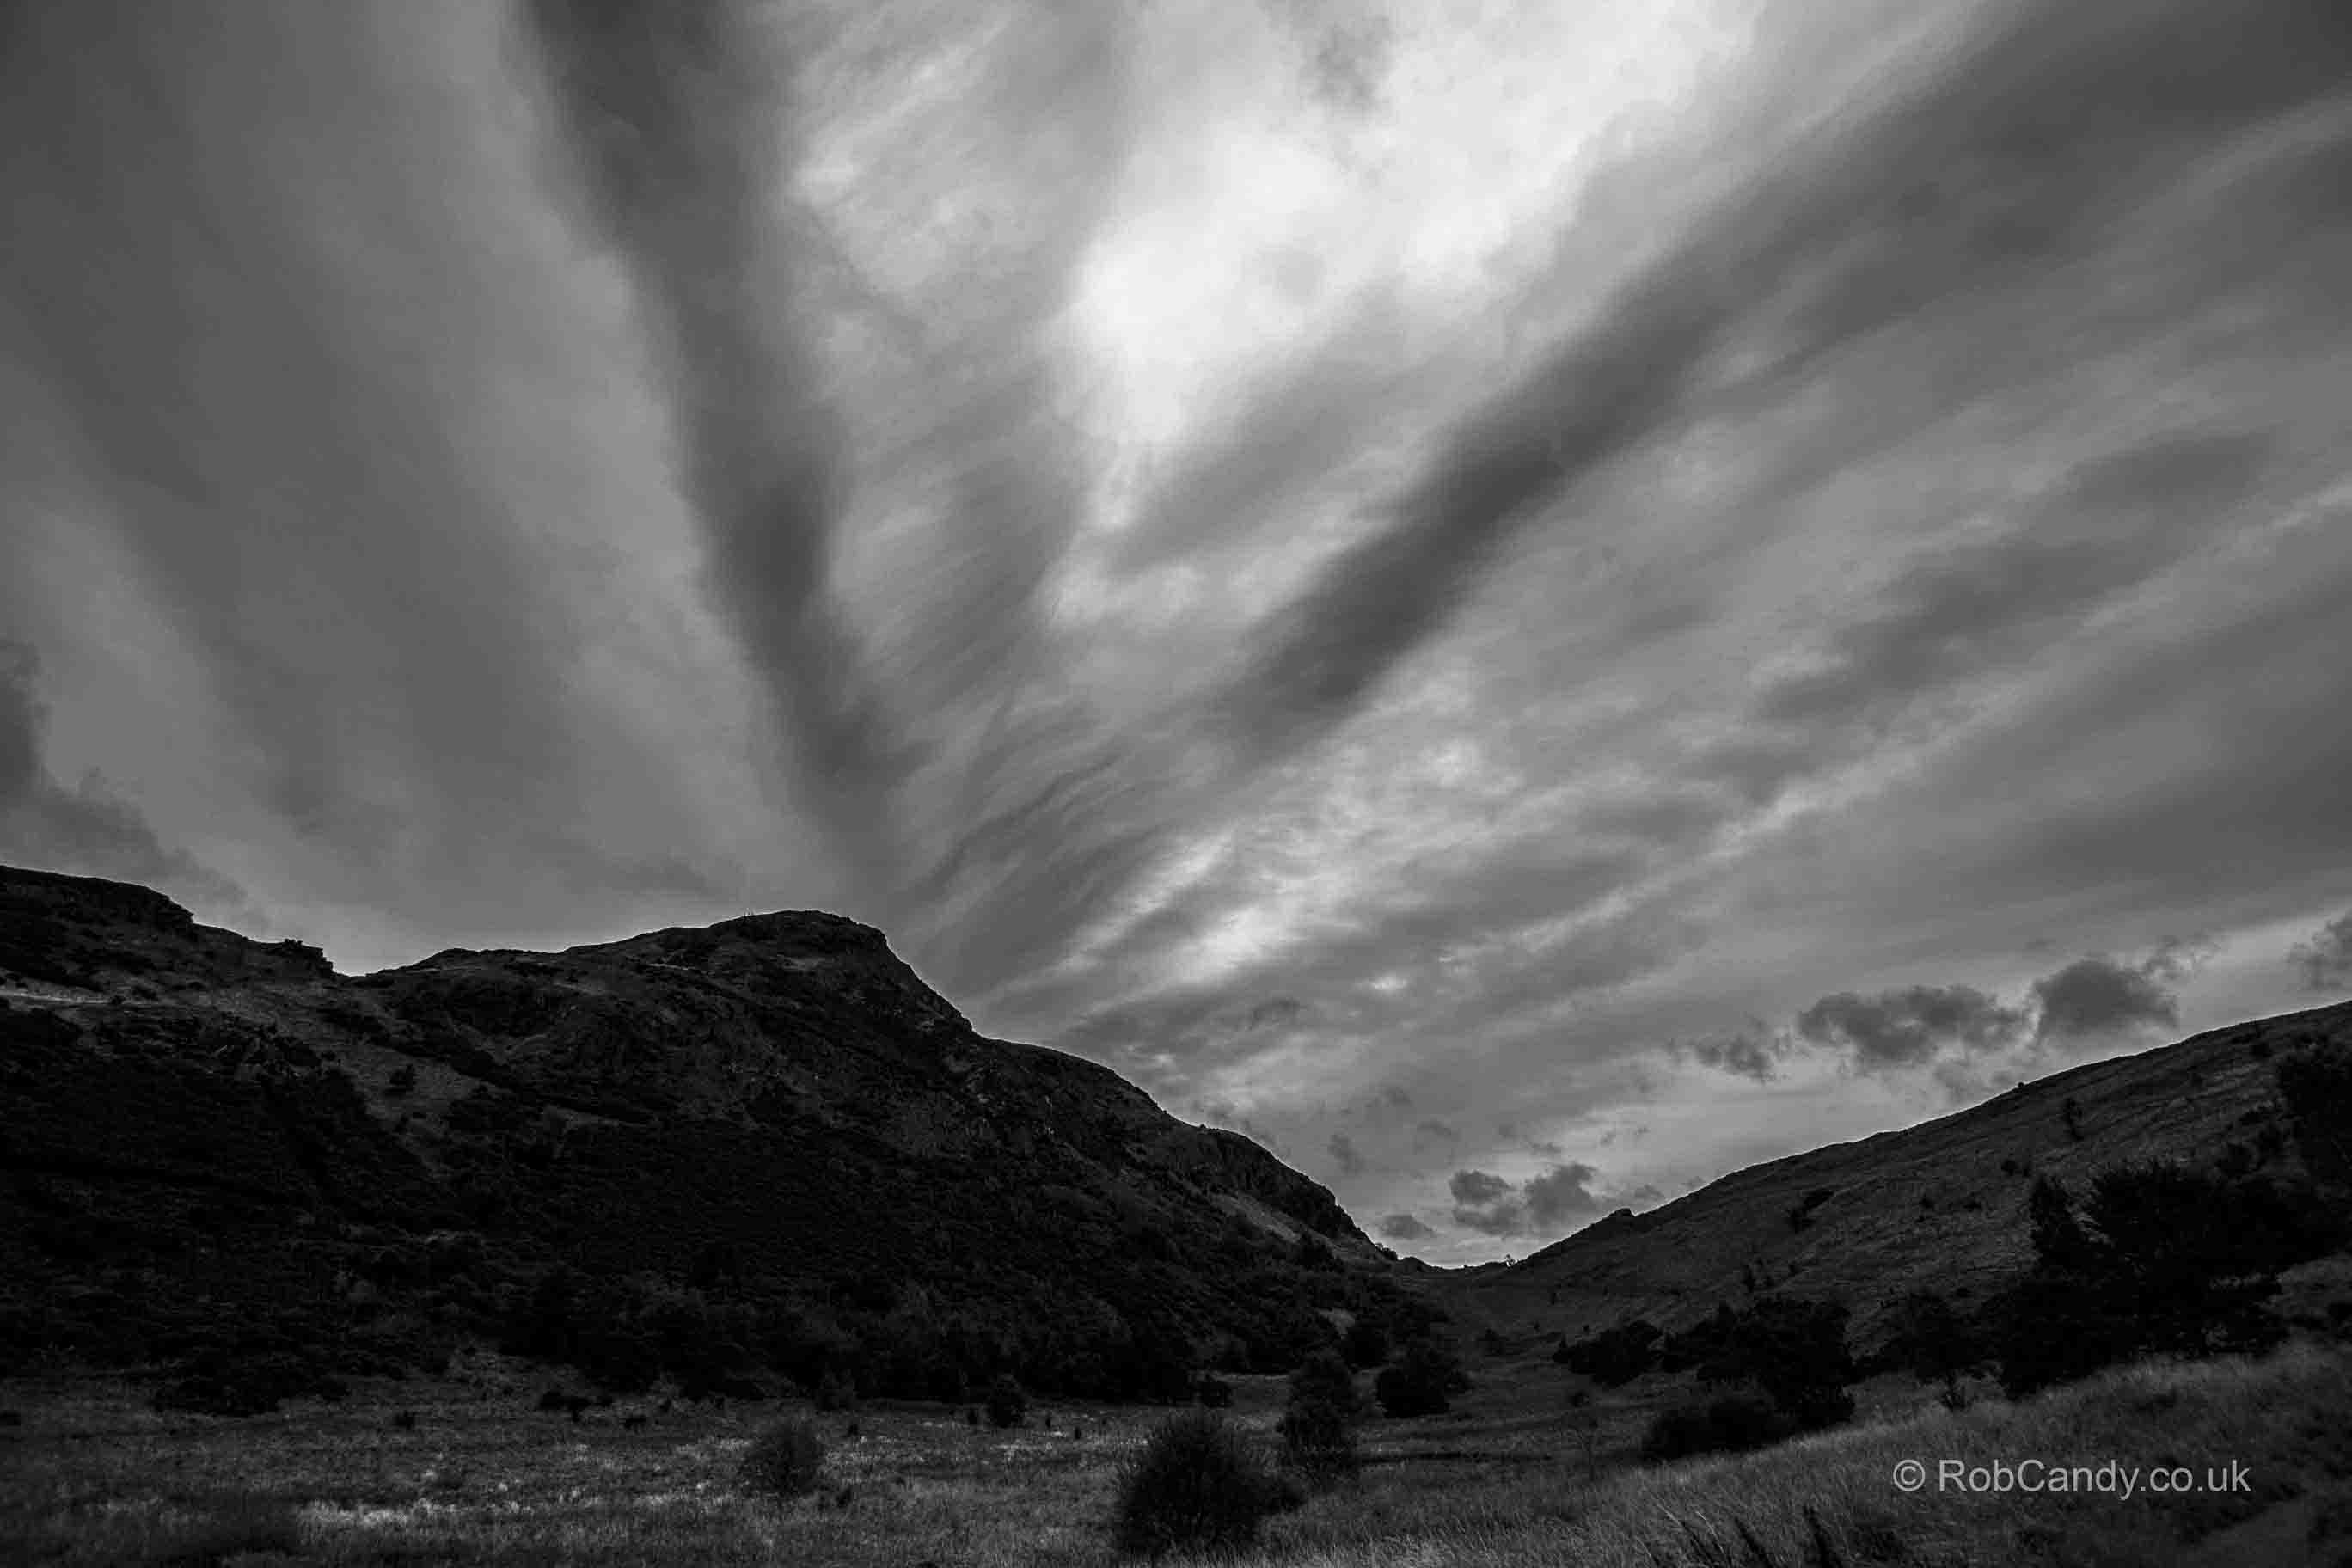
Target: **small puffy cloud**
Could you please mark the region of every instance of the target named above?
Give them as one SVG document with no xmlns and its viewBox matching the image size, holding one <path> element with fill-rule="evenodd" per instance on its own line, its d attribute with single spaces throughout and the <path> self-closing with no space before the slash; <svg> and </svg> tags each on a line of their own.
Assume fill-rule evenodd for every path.
<svg viewBox="0 0 2352 1568">
<path fill-rule="evenodd" d="M 1921 1065 L 1950 1047 L 1974 1054 L 2005 1048 L 2023 1038 L 2029 1019 L 2023 1010 L 2002 1005 L 1994 996 L 1970 987 L 1915 985 L 1866 996 L 1850 992 L 1823 996 L 1794 1019 L 1795 1033 L 1805 1041 L 1849 1050 L 1857 1065 L 1866 1070 Z"/>
<path fill-rule="evenodd" d="M 2305 989 L 2316 992 L 2352 991 L 2352 910 L 2325 925 L 2310 938 L 2295 946 L 2289 954 L 2289 963 L 2299 973 Z"/>
<path fill-rule="evenodd" d="M 1482 1205 L 1494 1202 L 1510 1192 L 1510 1184 L 1502 1178 L 1488 1173 L 1463 1169 L 1454 1173 L 1448 1184 L 1449 1192 L 1457 1204 Z"/>
<path fill-rule="evenodd" d="M 2033 984 L 2032 993 L 2041 1008 L 2036 1041 L 2084 1038 L 2130 1032 L 2154 1026 L 2179 1027 L 2178 1000 L 2166 983 L 2166 972 L 2154 961 L 2134 967 L 2100 955 L 2081 958 Z"/>
<path fill-rule="evenodd" d="M 1558 1231 L 1603 1212 L 1603 1203 L 1591 1189 L 1598 1171 L 1582 1162 L 1556 1164 L 1514 1189 L 1510 1183 L 1492 1173 L 1467 1170 L 1456 1172 L 1448 1183 L 1454 1203 L 1451 1218 L 1465 1228 L 1493 1237 L 1510 1237 L 1530 1232 Z"/>
<path fill-rule="evenodd" d="M 1411 1214 L 1399 1213 L 1386 1215 L 1377 1223 L 1376 1231 L 1384 1238 L 1399 1241 L 1417 1240 L 1428 1237 L 1434 1234 L 1433 1228 Z"/>
<path fill-rule="evenodd" d="M 1445 1121 L 1434 1118 L 1423 1120 L 1413 1129 L 1414 1146 L 1418 1149 L 1437 1144 L 1457 1142 L 1460 1135 L 1454 1128 Z"/>
<path fill-rule="evenodd" d="M 1528 1221 L 1538 1227 L 1549 1228 L 1601 1212 L 1601 1201 L 1591 1192 L 1591 1184 L 1599 1173 L 1591 1165 L 1581 1163 L 1559 1163 L 1526 1183 L 1522 1190 Z"/>
<path fill-rule="evenodd" d="M 1365 1161 L 1350 1139 L 1344 1133 L 1334 1133 L 1327 1145 L 1328 1152 L 1344 1174 L 1352 1175 L 1360 1173 L 1365 1167 Z"/>
</svg>

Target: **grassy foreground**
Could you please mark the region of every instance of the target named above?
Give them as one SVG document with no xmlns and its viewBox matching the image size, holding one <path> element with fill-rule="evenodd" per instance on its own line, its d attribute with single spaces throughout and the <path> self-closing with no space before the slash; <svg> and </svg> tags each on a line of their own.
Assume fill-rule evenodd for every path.
<svg viewBox="0 0 2352 1568">
<path fill-rule="evenodd" d="M 1034 1407 L 1024 1428 L 969 1427 L 959 1412 L 916 1406 L 820 1417 L 829 1446 L 823 1494 L 784 1505 L 744 1496 L 734 1471 L 751 1436 L 789 1406 L 656 1409 L 634 1399 L 575 1423 L 531 1409 L 532 1387 L 387 1383 L 335 1405 L 306 1405 L 246 1422 L 154 1414 L 123 1384 L 60 1381 L 0 1386 L 0 1407 L 22 1411 L 22 1426 L 0 1428 L 0 1563 L 340 1564 L 838 1563 L 874 1568 L 984 1568 L 1116 1563 L 1107 1534 L 1119 1463 L 1162 1412 Z M 2352 1568 L 2352 1352 L 2303 1344 L 2263 1361 L 2133 1368 L 2019 1405 L 1990 1399 L 1953 1414 L 1891 1385 L 1866 1401 L 1863 1424 L 1758 1455 L 1642 1469 L 1629 1457 L 1659 1389 L 1617 1395 L 1583 1428 L 1564 1409 L 1565 1375 L 1542 1365 L 1491 1370 L 1448 1416 L 1365 1425 L 1363 1479 L 1271 1522 L 1255 1563 L 1297 1568 L 1768 1565 L 2211 1564 Z M 1938 1482 L 1941 1463 L 2084 1468 L 2092 1490 L 2056 1490 L 2042 1470 L 2003 1490 Z M 1234 1416 L 1271 1446 L 1281 1380 L 1239 1381 Z M 2148 1470 L 2187 1467 L 2194 1491 L 2153 1494 Z M 1907 1494 L 1892 1479 L 1906 1458 L 1927 1466 L 1926 1485 Z"/>
</svg>

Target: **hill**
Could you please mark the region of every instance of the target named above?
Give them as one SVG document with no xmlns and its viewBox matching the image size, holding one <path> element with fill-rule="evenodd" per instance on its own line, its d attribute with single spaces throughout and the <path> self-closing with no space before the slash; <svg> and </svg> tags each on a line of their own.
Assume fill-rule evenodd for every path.
<svg viewBox="0 0 2352 1568">
<path fill-rule="evenodd" d="M 461 1336 L 483 1333 L 625 1383 L 662 1372 L 745 1388 L 759 1375 L 853 1376 L 869 1391 L 948 1395 L 1008 1367 L 1041 1388 L 1117 1397 L 1167 1390 L 1189 1363 L 1274 1370 L 1328 1338 L 1338 1312 L 1400 1310 L 1386 1260 L 1325 1190 L 1239 1134 L 1181 1123 L 1107 1068 L 1053 1050 L 982 1037 L 866 926 L 822 912 L 770 913 L 552 952 L 447 951 L 404 968 L 347 978 L 302 943 L 264 944 L 211 927 L 145 888 L 0 868 L 0 1342 L 19 1363 L 48 1356 L 216 1379 L 230 1360 L 371 1371 L 435 1359 Z"/>
<path fill-rule="evenodd" d="M 1884 1306 L 1909 1291 L 1934 1289 L 1965 1306 L 2013 1280 L 2032 1260 L 2024 1205 L 2036 1175 L 2053 1175 L 2080 1193 L 2095 1171 L 2165 1158 L 2194 1165 L 2301 1173 L 2295 1141 L 2276 1101 L 2273 1068 L 2284 1053 L 2307 1046 L 2352 1052 L 2352 1002 L 2221 1028 L 2175 1044 L 2063 1071 L 1937 1121 L 1749 1167 L 1643 1215 L 1622 1210 L 1507 1267 L 1423 1275 L 1420 1286 L 1458 1315 L 1511 1337 L 1582 1335 L 1636 1318 L 1672 1332 L 1769 1290 L 1848 1306 L 1858 1346 L 1878 1340 Z"/>
</svg>

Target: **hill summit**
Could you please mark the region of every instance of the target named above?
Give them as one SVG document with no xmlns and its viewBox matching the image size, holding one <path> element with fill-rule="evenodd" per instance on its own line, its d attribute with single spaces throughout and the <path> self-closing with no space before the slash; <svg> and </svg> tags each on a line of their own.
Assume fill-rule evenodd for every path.
<svg viewBox="0 0 2352 1568">
<path fill-rule="evenodd" d="M 820 911 L 773 912 L 549 952 L 449 950 L 403 968 L 344 977 L 313 948 L 213 930 L 146 888 L 0 868 L 0 1341 L 16 1353 L 169 1369 L 210 1352 L 400 1363 L 477 1333 L 620 1378 L 662 1370 L 750 1384 L 760 1375 L 849 1378 L 879 1392 L 944 1393 L 1006 1369 L 1042 1389 L 1118 1396 L 1180 1383 L 1181 1367 L 1286 1368 L 1352 1313 L 1404 1310 L 1378 1249 L 1323 1188 L 1239 1134 L 1181 1122 L 1108 1068 L 1055 1050 L 982 1037 L 864 924 Z"/>
</svg>

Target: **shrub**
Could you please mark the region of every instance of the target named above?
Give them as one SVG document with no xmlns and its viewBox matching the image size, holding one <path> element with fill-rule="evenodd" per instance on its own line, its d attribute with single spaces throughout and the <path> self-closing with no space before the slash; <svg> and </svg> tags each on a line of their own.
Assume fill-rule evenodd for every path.
<svg viewBox="0 0 2352 1568">
<path fill-rule="evenodd" d="M 417 1083 L 416 1068 L 412 1065 L 403 1065 L 393 1071 L 389 1077 L 388 1083 L 389 1092 L 395 1095 L 404 1095 L 414 1091 Z"/>
<path fill-rule="evenodd" d="M 550 1388 L 542 1393 L 536 1404 L 536 1409 L 542 1413 L 562 1411 L 566 1408 L 566 1396 L 560 1389 Z"/>
<path fill-rule="evenodd" d="M 1795 1434 L 1797 1425 L 1769 1398 L 1759 1392 L 1737 1391 L 1703 1401 L 1688 1401 L 1660 1411 L 1646 1432 L 1641 1447 L 1643 1459 L 1653 1462 L 1667 1462 L 1697 1454 L 1718 1451 L 1739 1451 L 1764 1447 Z"/>
<path fill-rule="evenodd" d="M 404 1409 L 394 1414 L 391 1418 L 390 1424 L 394 1428 L 405 1431 L 415 1429 L 417 1423 L 417 1415 L 413 1409 Z"/>
<path fill-rule="evenodd" d="M 1656 1359 L 1657 1345 L 1664 1336 L 1659 1329 L 1645 1321 L 1636 1320 L 1572 1343 L 1564 1341 L 1552 1357 L 1555 1362 L 1607 1387 L 1621 1386 L 1650 1370 Z"/>
<path fill-rule="evenodd" d="M 776 1499 L 803 1496 L 816 1489 L 824 1455 L 824 1445 L 813 1424 L 802 1416 L 779 1421 L 755 1438 L 742 1458 L 740 1475 L 746 1485 L 757 1493 Z"/>
<path fill-rule="evenodd" d="M 1255 1544 L 1266 1517 L 1298 1505 L 1302 1496 L 1268 1471 L 1250 1450 L 1241 1434 L 1225 1418 L 1209 1410 L 1192 1410 L 1164 1421 L 1120 1471 L 1114 1536 L 1122 1552 L 1156 1556 L 1172 1551 L 1239 1551 Z"/>
<path fill-rule="evenodd" d="M 1351 1323 L 1343 1339 L 1342 1350 L 1349 1365 L 1360 1369 L 1370 1369 L 1381 1365 L 1388 1360 L 1391 1350 L 1389 1335 L 1381 1324 L 1368 1317 L 1360 1315 Z"/>
<path fill-rule="evenodd" d="M 1199 1404 L 1209 1408 L 1219 1409 L 1231 1407 L 1233 1400 L 1233 1388 L 1229 1383 L 1212 1374 L 1204 1373 L 1195 1381 L 1195 1394 Z"/>
<path fill-rule="evenodd" d="M 1444 1413 L 1450 1408 L 1449 1394 L 1454 1391 L 1458 1370 L 1450 1353 L 1432 1337 L 1411 1342 L 1395 1363 L 1381 1371 L 1375 1381 L 1375 1395 L 1385 1413 L 1392 1418 L 1408 1418 Z"/>
<path fill-rule="evenodd" d="M 2326 1253 L 2341 1239 L 2341 1223 L 2313 1192 L 2257 1178 L 2240 1181 L 2162 1162 L 2099 1172 L 2081 1218 L 2074 1214 L 2070 1193 L 2055 1181 L 2038 1181 L 2030 1205 L 2036 1260 L 2032 1270 L 1997 1302 L 1994 1319 L 2004 1388 L 2015 1397 L 2142 1353 L 2168 1352 L 2194 1356 L 2267 1349 L 2284 1331 L 2270 1308 L 2283 1268 Z"/>
<path fill-rule="evenodd" d="M 999 1428 L 1009 1428 L 1020 1426 L 1025 1418 L 1027 1397 L 1019 1383 L 1009 1373 L 1000 1373 L 992 1383 L 986 1401 L 987 1413 L 992 1425 Z"/>
<path fill-rule="evenodd" d="M 828 1370 L 820 1376 L 814 1394 L 814 1404 L 820 1412 L 833 1413 L 855 1408 L 857 1402 L 857 1393 L 855 1383 L 846 1373 L 836 1368 Z"/>
<path fill-rule="evenodd" d="M 1289 1405 L 1279 1425 L 1286 1466 L 1317 1488 L 1326 1487 L 1355 1473 L 1358 1467 L 1352 1427 L 1359 1404 L 1351 1373 L 1338 1354 L 1323 1351 L 1311 1357 L 1291 1376 Z"/>
</svg>

